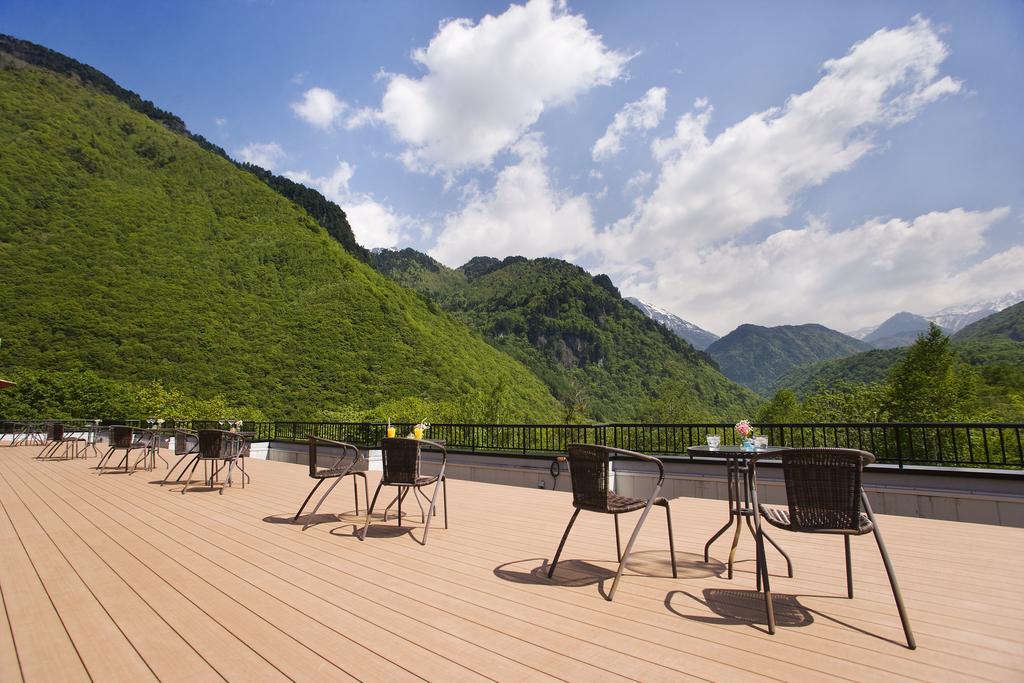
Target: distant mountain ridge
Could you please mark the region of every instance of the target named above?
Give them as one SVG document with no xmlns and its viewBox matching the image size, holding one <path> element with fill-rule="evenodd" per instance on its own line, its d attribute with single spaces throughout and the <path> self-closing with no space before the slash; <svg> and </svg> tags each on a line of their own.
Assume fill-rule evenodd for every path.
<svg viewBox="0 0 1024 683">
<path fill-rule="evenodd" d="M 699 350 L 706 350 L 709 345 L 721 337 L 700 327 L 672 313 L 634 297 L 626 297 L 625 300 L 635 306 L 649 318 L 664 326 Z"/>
<path fill-rule="evenodd" d="M 723 377 L 710 357 L 649 318 L 622 297 L 607 275 L 591 275 L 580 267 L 557 259 L 514 256 L 500 260 L 492 257 L 476 257 L 454 270 L 413 249 L 374 252 L 372 263 L 380 272 L 414 289 L 479 332 L 496 348 L 503 350 L 532 369 L 567 407 L 567 417 L 577 408 L 591 418 L 603 421 L 667 421 L 716 416 L 723 418 L 749 411 L 757 400 L 753 393 Z"/>
<path fill-rule="evenodd" d="M 902 347 L 912 345 L 918 336 L 928 331 L 930 323 L 926 318 L 907 312 L 900 312 L 890 317 L 862 340 L 872 347 L 883 349 Z"/>
<path fill-rule="evenodd" d="M 950 306 L 933 313 L 915 316 L 935 323 L 947 333 L 952 334 L 977 321 L 994 314 L 1024 300 L 1024 290 L 1017 290 L 995 298 L 972 303 Z M 847 332 L 849 336 L 863 340 L 875 333 L 882 325 L 874 325 Z M 907 346 L 915 340 L 905 335 L 888 334 L 881 337 L 894 336 L 899 337 L 886 343 L 904 342 Z M 921 327 L 920 321 L 916 321 L 920 331 L 926 330 L 927 326 Z M 891 321 L 894 315 L 884 322 Z"/>
<path fill-rule="evenodd" d="M 777 379 L 795 366 L 828 359 L 852 355 L 872 348 L 868 344 L 818 324 L 793 325 L 770 327 L 744 324 L 710 345 L 707 351 L 718 363 L 721 370 L 728 377 L 763 394 L 773 391 Z"/>
<path fill-rule="evenodd" d="M 1024 418 L 1024 329 L 1024 300 L 965 327 L 951 337 L 952 346 L 956 349 L 961 359 L 976 369 L 980 378 L 979 395 L 992 412 L 991 419 L 1017 421 Z M 776 389 L 791 389 L 801 398 L 822 389 L 834 388 L 842 382 L 869 383 L 885 381 L 894 365 L 906 356 L 907 348 L 892 348 L 872 350 L 847 357 L 823 361 L 795 367 L 777 380 Z"/>
</svg>

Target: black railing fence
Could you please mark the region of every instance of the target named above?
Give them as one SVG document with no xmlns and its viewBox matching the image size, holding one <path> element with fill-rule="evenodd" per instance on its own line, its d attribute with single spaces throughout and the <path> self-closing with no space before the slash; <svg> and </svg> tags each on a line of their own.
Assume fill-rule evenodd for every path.
<svg viewBox="0 0 1024 683">
<path fill-rule="evenodd" d="M 855 448 L 872 452 L 881 464 L 1024 469 L 1024 423 L 802 423 L 798 424 L 754 424 L 758 433 L 768 436 L 770 446 L 806 446 Z M 583 425 L 489 424 L 431 424 L 424 437 L 443 441 L 451 452 L 541 455 L 564 452 L 569 443 L 602 444 L 662 456 L 687 456 L 688 446 L 705 444 L 708 435 L 719 435 L 723 444 L 737 444 L 741 441 L 732 424 L 611 424 Z M 386 435 L 386 423 L 278 422 L 244 422 L 242 431 L 253 433 L 256 441 L 300 442 L 315 436 L 371 447 Z M 46 419 L 32 422 L 0 422 L 0 433 L 9 437 L 33 428 L 45 434 Z M 221 420 L 179 422 L 167 420 L 164 429 L 180 426 L 194 429 L 223 427 Z M 413 423 L 391 423 L 399 436 L 411 433 Z M 93 420 L 60 420 L 68 425 L 88 426 Z M 129 420 L 129 424 L 147 426 L 147 420 Z"/>
</svg>

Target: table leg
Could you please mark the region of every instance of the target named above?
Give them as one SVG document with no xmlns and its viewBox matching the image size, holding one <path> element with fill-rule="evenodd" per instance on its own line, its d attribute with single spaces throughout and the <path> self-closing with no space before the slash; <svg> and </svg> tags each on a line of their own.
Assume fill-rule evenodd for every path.
<svg viewBox="0 0 1024 683">
<path fill-rule="evenodd" d="M 728 464 L 727 469 L 727 488 L 729 515 L 728 521 L 706 542 L 704 549 L 704 559 L 705 563 L 709 562 L 709 554 L 710 546 L 726 531 L 731 527 L 735 520 L 736 502 L 734 495 L 734 474 L 732 466 Z"/>
</svg>

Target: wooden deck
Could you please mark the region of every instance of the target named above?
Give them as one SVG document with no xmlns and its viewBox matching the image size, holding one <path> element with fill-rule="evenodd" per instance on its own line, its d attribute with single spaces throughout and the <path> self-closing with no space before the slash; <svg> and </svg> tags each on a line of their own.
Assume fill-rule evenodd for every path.
<svg viewBox="0 0 1024 683">
<path fill-rule="evenodd" d="M 725 502 L 677 498 L 672 504 L 681 577 L 671 580 L 662 510 L 653 510 L 613 604 L 602 599 L 598 585 L 615 570 L 612 519 L 584 512 L 577 523 L 553 582 L 542 577 L 571 511 L 569 494 L 450 480 L 450 528 L 436 524 L 422 547 L 418 507 L 403 530 L 379 520 L 364 543 L 354 537 L 352 487 L 346 482 L 337 488 L 318 524 L 304 531 L 289 520 L 312 484 L 300 466 L 251 460 L 252 485 L 218 493 L 158 486 L 163 471 L 96 476 L 89 461 L 35 461 L 36 447 L 0 448 L 0 621 L 0 681 L 281 680 L 587 680 L 894 680 L 1024 680 L 1024 529 L 880 516 L 920 648 L 908 651 L 877 551 L 870 537 L 853 540 L 856 599 L 846 600 L 841 539 L 777 533 L 795 561 L 796 578 L 785 578 L 783 561 L 769 549 L 780 631 L 769 637 L 754 585 L 752 539 L 743 531 L 734 581 L 722 572 L 730 541 L 719 540 L 710 566 L 698 560 L 704 541 L 724 522 Z"/>
</svg>

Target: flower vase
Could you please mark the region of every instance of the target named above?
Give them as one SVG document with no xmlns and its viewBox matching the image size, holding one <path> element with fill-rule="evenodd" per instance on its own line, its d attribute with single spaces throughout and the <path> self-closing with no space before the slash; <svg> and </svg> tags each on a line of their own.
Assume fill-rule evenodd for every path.
<svg viewBox="0 0 1024 683">
<path fill-rule="evenodd" d="M 742 451 L 755 451 L 755 442 L 753 438 L 744 438 L 742 442 Z"/>
</svg>

